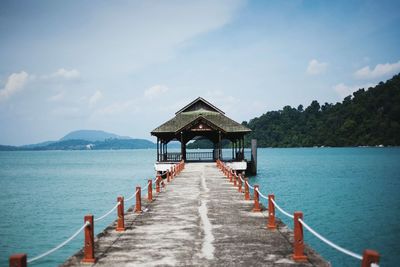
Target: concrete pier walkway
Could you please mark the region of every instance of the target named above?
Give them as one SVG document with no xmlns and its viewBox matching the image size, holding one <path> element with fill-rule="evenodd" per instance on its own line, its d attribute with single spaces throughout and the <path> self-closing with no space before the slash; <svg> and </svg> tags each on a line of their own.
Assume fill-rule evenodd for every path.
<svg viewBox="0 0 400 267">
<path fill-rule="evenodd" d="M 144 213 L 135 215 L 131 210 L 125 216 L 126 232 L 115 232 L 115 223 L 106 229 L 95 239 L 95 256 L 97 261 L 93 266 L 201 266 L 330 266 L 325 260 L 307 246 L 305 251 L 309 259 L 306 263 L 297 263 L 291 260 L 292 248 L 291 241 L 293 237 L 291 231 L 278 220 L 278 229 L 273 231 L 266 229 L 266 212 L 258 213 L 251 212 L 253 202 L 244 200 L 243 194 L 237 192 L 237 188 L 233 187 L 218 169 L 214 163 L 187 163 L 183 171 L 157 195 L 151 204 L 142 199 Z M 80 251 L 65 262 L 63 266 L 89 266 L 80 262 L 84 253 Z"/>
</svg>

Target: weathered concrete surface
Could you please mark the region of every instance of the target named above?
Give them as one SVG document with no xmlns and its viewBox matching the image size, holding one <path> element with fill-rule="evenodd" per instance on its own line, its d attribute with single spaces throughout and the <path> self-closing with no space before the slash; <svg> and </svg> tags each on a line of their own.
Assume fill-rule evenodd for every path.
<svg viewBox="0 0 400 267">
<path fill-rule="evenodd" d="M 157 195 L 155 201 L 145 206 L 146 211 L 139 215 L 129 212 L 126 217 L 127 230 L 121 234 L 114 230 L 115 223 L 106 229 L 96 240 L 96 254 L 97 262 L 92 266 L 155 266 L 159 265 L 168 266 L 244 266 L 330 266 L 322 258 L 306 246 L 306 253 L 309 258 L 308 262 L 299 264 L 291 260 L 292 246 L 289 242 L 293 239 L 291 231 L 278 220 L 278 230 L 272 231 L 266 229 L 266 212 L 260 213 L 251 213 L 252 201 L 243 201 L 244 197 L 229 182 L 216 167 L 214 163 L 193 163 L 186 165 L 185 170 L 168 185 L 164 191 Z M 65 262 L 63 266 L 81 266 L 82 250 Z"/>
</svg>

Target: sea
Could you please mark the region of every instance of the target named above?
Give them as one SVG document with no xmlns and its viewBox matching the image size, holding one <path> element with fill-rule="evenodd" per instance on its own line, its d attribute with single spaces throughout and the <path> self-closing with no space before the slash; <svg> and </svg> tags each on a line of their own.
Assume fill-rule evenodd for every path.
<svg viewBox="0 0 400 267">
<path fill-rule="evenodd" d="M 358 254 L 362 254 L 365 249 L 374 249 L 381 254 L 381 266 L 400 266 L 400 148 L 258 148 L 258 174 L 250 179 L 251 184 L 258 184 L 265 195 L 274 193 L 276 203 L 290 213 L 302 211 L 306 223 L 326 238 L 339 245 Z M 49 250 L 67 239 L 83 225 L 83 217 L 87 214 L 94 214 L 95 218 L 105 213 L 115 205 L 119 195 L 127 197 L 133 194 L 137 185 L 145 185 L 149 179 L 154 177 L 155 149 L 143 150 L 65 151 L 22 151 L 0 152 L 0 266 L 8 266 L 8 258 L 13 253 L 27 253 L 29 259 Z M 360 261 L 343 254 L 328 246 L 305 230 L 305 242 L 335 266 L 360 266 Z M 74 240 L 55 252 L 28 265 L 30 266 L 58 266 L 83 246 L 83 234 L 79 234 Z M 116 216 L 110 216 L 103 220 L 95 223 L 96 234 L 100 232 L 114 220 Z M 292 228 L 293 222 L 277 211 L 276 215 Z M 133 205 L 133 201 L 124 205 Z"/>
</svg>

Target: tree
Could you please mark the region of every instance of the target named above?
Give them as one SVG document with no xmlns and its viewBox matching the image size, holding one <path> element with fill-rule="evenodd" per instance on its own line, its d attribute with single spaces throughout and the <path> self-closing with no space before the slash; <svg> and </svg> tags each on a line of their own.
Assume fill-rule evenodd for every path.
<svg viewBox="0 0 400 267">
<path fill-rule="evenodd" d="M 326 103 L 322 106 L 315 100 L 304 110 L 303 105 L 299 105 L 297 109 L 287 106 L 278 111 L 270 111 L 243 124 L 253 130 L 251 134 L 245 138 L 248 145 L 251 138 L 256 138 L 260 147 L 277 147 L 308 146 L 322 145 L 327 146 L 347 146 L 370 145 L 400 145 L 400 73 L 391 79 L 367 90 L 361 89 L 344 98 L 342 102 L 334 104 Z"/>
</svg>

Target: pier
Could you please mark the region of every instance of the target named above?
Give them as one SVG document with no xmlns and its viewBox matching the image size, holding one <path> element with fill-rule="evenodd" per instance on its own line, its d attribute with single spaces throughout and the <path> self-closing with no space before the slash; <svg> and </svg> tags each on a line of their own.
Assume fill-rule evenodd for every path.
<svg viewBox="0 0 400 267">
<path fill-rule="evenodd" d="M 277 219 L 277 230 L 267 230 L 267 212 L 263 207 L 261 212 L 253 211 L 254 200 L 245 200 L 244 191 L 239 193 L 238 187 L 233 185 L 225 175 L 217 168 L 215 163 L 192 163 L 185 165 L 185 169 L 175 178 L 165 186 L 161 193 L 157 194 L 152 202 L 142 201 L 142 213 L 134 213 L 133 206 L 125 216 L 125 231 L 119 232 L 115 230 L 117 221 L 103 232 L 95 241 L 95 266 L 155 266 L 159 265 L 182 266 L 193 266 L 262 265 L 267 266 L 293 264 L 297 266 L 330 266 L 315 252 L 306 246 L 305 250 L 306 260 L 299 262 L 293 261 L 292 232 Z M 68 260 L 63 266 L 88 266 L 82 263 L 85 254 L 81 251 Z"/>
</svg>

